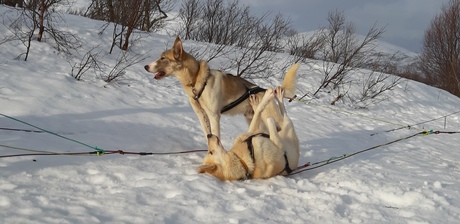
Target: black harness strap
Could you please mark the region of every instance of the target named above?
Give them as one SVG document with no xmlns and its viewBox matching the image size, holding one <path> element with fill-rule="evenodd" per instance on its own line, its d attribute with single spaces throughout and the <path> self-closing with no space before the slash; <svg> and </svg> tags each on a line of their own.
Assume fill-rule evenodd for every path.
<svg viewBox="0 0 460 224">
<path fill-rule="evenodd" d="M 245 93 L 239 98 L 233 102 L 223 107 L 220 112 L 222 114 L 230 110 L 236 106 L 238 105 L 245 100 L 252 94 L 256 94 L 263 91 L 265 91 L 267 90 L 258 86 L 256 86 L 252 88 L 247 90 L 247 92 Z"/>
<path fill-rule="evenodd" d="M 203 85 L 203 86 L 200 91 L 196 94 L 195 93 L 194 99 L 197 100 L 200 98 L 207 84 L 207 79 L 206 79 Z"/>
<path fill-rule="evenodd" d="M 251 157 L 254 163 L 255 159 L 254 154 L 254 149 L 252 141 L 253 138 L 256 137 L 260 136 L 263 137 L 268 138 L 270 137 L 269 134 L 263 133 L 257 133 L 259 134 L 254 134 L 248 137 L 245 141 L 248 145 L 248 149 Z"/>
<path fill-rule="evenodd" d="M 245 141 L 247 143 L 249 152 L 253 163 L 255 163 L 254 147 L 252 141 L 253 138 L 259 136 L 267 138 L 271 137 L 268 134 L 264 133 L 256 133 L 258 134 L 254 134 L 248 137 Z M 284 153 L 285 164 L 285 168 L 280 172 L 280 174 L 285 171 L 289 174 L 295 171 L 290 168 L 288 159 L 286 153 Z M 243 166 L 247 172 L 246 175 L 246 179 L 252 179 L 252 173 L 249 172 L 249 169 L 247 169 L 247 166 L 241 158 L 240 159 L 240 160 L 243 165 Z"/>
<path fill-rule="evenodd" d="M 257 133 L 259 134 L 254 134 L 248 137 L 245 141 L 246 142 L 248 146 L 248 150 L 249 152 L 253 163 L 255 163 L 254 148 L 252 141 L 253 138 L 256 137 L 261 136 L 267 138 L 269 138 L 269 135 L 265 133 Z M 247 175 L 247 179 L 252 179 L 252 173 L 248 172 Z"/>
<path fill-rule="evenodd" d="M 294 171 L 290 168 L 288 159 L 285 151 L 284 155 L 285 161 L 285 169 L 281 172 L 286 171 L 288 175 L 289 174 Z"/>
</svg>

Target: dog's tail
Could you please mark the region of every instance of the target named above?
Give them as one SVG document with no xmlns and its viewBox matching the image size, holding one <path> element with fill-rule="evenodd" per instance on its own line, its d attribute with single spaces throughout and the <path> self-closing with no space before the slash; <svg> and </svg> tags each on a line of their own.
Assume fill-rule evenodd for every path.
<svg viewBox="0 0 460 224">
<path fill-rule="evenodd" d="M 291 66 L 285 75 L 281 85 L 282 87 L 285 91 L 284 97 L 287 98 L 292 99 L 295 97 L 296 81 L 296 74 L 298 69 L 300 65 L 299 63 L 295 63 L 295 64 Z"/>
</svg>

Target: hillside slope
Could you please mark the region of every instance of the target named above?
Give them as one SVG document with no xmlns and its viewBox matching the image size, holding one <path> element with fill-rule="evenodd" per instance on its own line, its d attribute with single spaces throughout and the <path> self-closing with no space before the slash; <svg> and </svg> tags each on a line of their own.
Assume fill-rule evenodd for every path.
<svg viewBox="0 0 460 224">
<path fill-rule="evenodd" d="M 354 110 L 342 105 L 331 107 L 327 96 L 313 100 L 311 104 L 295 101 L 286 105 L 296 128 L 301 148 L 300 164 L 326 160 L 375 146 L 381 147 L 338 162 L 288 177 L 277 177 L 266 180 L 251 180 L 235 182 L 223 182 L 195 171 L 204 156 L 203 152 L 174 155 L 37 156 L 0 158 L 0 223 L 278 223 L 455 223 L 460 217 L 460 135 L 434 134 L 415 137 L 388 145 L 383 144 L 413 135 L 423 130 L 460 131 L 460 106 L 460 99 L 440 90 L 407 80 L 392 92 L 389 99 L 364 110 Z M 166 46 L 170 47 L 174 38 L 157 34 L 142 34 L 142 38 L 132 50 L 150 57 L 129 68 L 122 81 L 109 85 L 90 72 L 83 77 L 83 81 L 76 81 L 70 74 L 69 58 L 55 51 L 48 43 L 34 42 L 28 62 L 13 59 L 25 50 L 19 41 L 0 44 L 0 113 L 102 149 L 141 152 L 175 152 L 207 148 L 199 123 L 180 87 L 172 77 L 158 82 L 142 68 L 145 64 L 155 59 Z M 0 129 L 0 156 L 27 152 L 5 146 L 56 152 L 90 152 L 94 149 L 49 134 Z M 67 29 L 81 37 L 86 44 L 75 54 L 80 57 L 94 45 L 100 44 L 103 50 L 108 51 L 111 34 L 98 35 L 102 22 L 64 14 Z M 299 92 L 311 92 L 322 77 L 318 70 L 322 63 L 313 61 L 299 68 Z M 242 116 L 228 117 L 222 119 L 222 140 L 225 148 L 229 148 L 235 136 L 248 129 Z M 0 115 L 0 128 L 35 130 L 37 129 Z M 261 86 L 270 87 L 270 83 L 279 84 L 280 74 L 267 81 L 256 80 Z M 113 65 L 118 52 L 100 59 L 107 65 Z M 206 45 L 201 43 L 185 42 L 185 47 Z M 9 31 L 0 25 L 0 35 L 7 35 Z M 0 15 L 8 14 L 7 8 L 0 6 Z M 393 131 L 387 131 L 410 125 L 411 129 L 403 128 Z"/>
</svg>

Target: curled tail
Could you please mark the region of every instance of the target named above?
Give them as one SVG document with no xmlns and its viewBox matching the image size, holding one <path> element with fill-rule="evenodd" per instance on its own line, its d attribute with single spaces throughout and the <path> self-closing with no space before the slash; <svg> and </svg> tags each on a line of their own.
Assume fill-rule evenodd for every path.
<svg viewBox="0 0 460 224">
<path fill-rule="evenodd" d="M 295 97 L 296 81 L 296 74 L 298 69 L 300 65 L 299 63 L 294 63 L 289 69 L 285 75 L 281 85 L 282 87 L 285 91 L 284 97 L 286 98 L 290 98 L 291 99 Z"/>
</svg>

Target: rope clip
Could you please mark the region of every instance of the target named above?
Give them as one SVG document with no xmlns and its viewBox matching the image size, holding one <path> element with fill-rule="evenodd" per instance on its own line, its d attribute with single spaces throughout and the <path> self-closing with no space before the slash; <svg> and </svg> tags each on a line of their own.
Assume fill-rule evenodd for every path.
<svg viewBox="0 0 460 224">
<path fill-rule="evenodd" d="M 100 156 L 104 155 L 105 151 L 104 150 L 97 147 L 94 147 L 94 148 L 96 151 L 96 155 Z"/>
<path fill-rule="evenodd" d="M 435 133 L 433 130 L 428 130 L 430 131 L 423 130 L 425 131 L 422 131 L 422 135 L 426 135 L 424 136 Z"/>
</svg>

